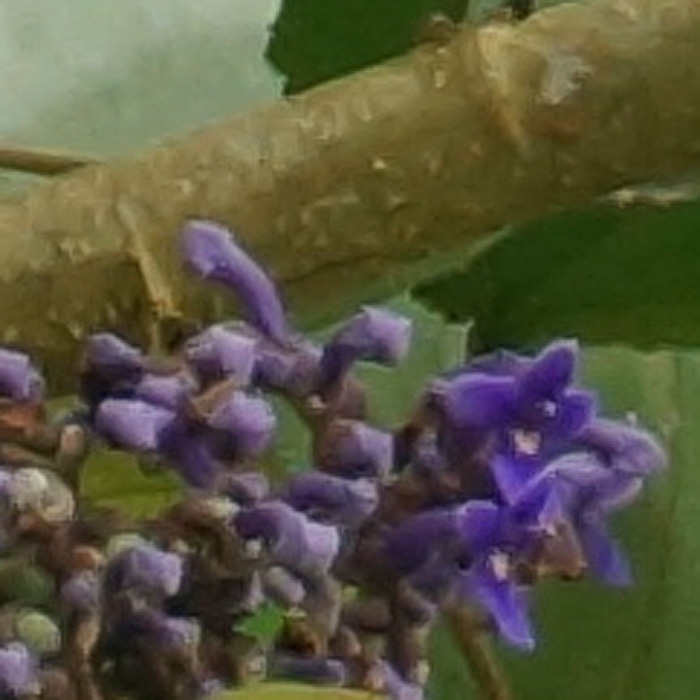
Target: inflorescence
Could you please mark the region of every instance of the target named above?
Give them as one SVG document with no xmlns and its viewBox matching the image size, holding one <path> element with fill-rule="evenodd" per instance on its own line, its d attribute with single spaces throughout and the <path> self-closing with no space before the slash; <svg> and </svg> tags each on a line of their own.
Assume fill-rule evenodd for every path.
<svg viewBox="0 0 700 700">
<path fill-rule="evenodd" d="M 632 423 L 599 417 L 594 395 L 573 385 L 578 349 L 575 342 L 558 340 L 531 358 L 500 350 L 431 380 L 405 424 L 391 430 L 367 424 L 367 393 L 352 372 L 358 360 L 395 366 L 410 346 L 411 321 L 381 308 L 365 307 L 321 346 L 292 328 L 273 282 L 224 228 L 196 220 L 185 227 L 182 240 L 188 267 L 200 278 L 225 285 L 237 296 L 245 319 L 214 325 L 187 339 L 171 357 L 151 357 L 114 335 L 102 332 L 89 338 L 81 375 L 83 410 L 50 418 L 44 408 L 42 379 L 25 354 L 0 349 L 0 547 L 0 697 L 92 700 L 127 693 L 147 700 L 190 699 L 263 677 L 366 688 L 400 700 L 421 699 L 429 670 L 425 643 L 437 615 L 451 606 L 466 606 L 506 643 L 529 651 L 536 645 L 528 610 L 529 592 L 544 578 L 575 580 L 587 574 L 615 587 L 631 583 L 630 566 L 608 530 L 608 518 L 635 499 L 647 478 L 665 466 L 664 452 L 652 436 Z M 94 508 L 79 497 L 80 466 L 94 442 L 148 457 L 178 472 L 184 485 L 182 500 L 151 519 L 136 523 L 116 511 Z M 273 489 L 259 464 L 277 429 L 269 394 L 280 395 L 294 407 L 312 434 L 310 466 Z M 269 643 L 248 634 L 242 624 L 269 602 L 283 612 L 280 630 Z"/>
</svg>

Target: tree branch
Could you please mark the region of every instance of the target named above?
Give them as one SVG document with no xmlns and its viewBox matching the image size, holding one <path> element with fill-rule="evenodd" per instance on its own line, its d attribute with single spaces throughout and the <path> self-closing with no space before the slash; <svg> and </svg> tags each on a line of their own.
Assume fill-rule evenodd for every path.
<svg viewBox="0 0 700 700">
<path fill-rule="evenodd" d="M 519 25 L 490 25 L 477 30 L 466 28 L 449 44 L 422 46 L 409 55 L 210 128 L 127 161 L 86 167 L 38 186 L 25 198 L 0 207 L 0 340 L 29 348 L 45 363 L 56 391 L 69 389 L 79 343 L 90 329 L 115 327 L 136 341 L 148 338 L 154 320 L 177 324 L 179 316 L 212 319 L 227 309 L 199 284 L 184 279 L 175 237 L 186 217 L 213 218 L 240 231 L 256 255 L 277 274 L 295 310 L 301 307 L 316 320 L 367 297 L 392 292 L 459 258 L 458 253 L 503 225 L 580 203 L 628 184 L 677 175 L 699 164 L 700 160 L 700 4 L 694 0 L 595 0 L 540 12 Z"/>
<path fill-rule="evenodd" d="M 11 145 L 0 145 L 0 168 L 39 175 L 53 176 L 66 173 L 89 164 L 97 163 L 96 160 L 74 155 Z"/>
</svg>

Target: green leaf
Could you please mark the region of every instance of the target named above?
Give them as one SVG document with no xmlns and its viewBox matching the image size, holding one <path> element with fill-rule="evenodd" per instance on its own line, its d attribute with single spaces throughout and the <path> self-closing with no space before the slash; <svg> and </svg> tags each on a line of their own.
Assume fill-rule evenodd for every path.
<svg viewBox="0 0 700 700">
<path fill-rule="evenodd" d="M 267 56 L 286 78 L 285 93 L 294 93 L 307 89 L 317 84 L 358 70 L 404 52 L 416 44 L 420 26 L 432 13 L 443 13 L 457 22 L 463 18 L 469 0 L 339 0 L 335 0 L 331 3 L 314 0 L 285 0 L 274 26 L 267 52 Z"/>
<path fill-rule="evenodd" d="M 284 618 L 284 611 L 276 605 L 267 601 L 261 606 L 243 622 L 236 626 L 237 631 L 254 638 L 264 646 L 272 642 L 279 632 L 282 626 Z"/>
<path fill-rule="evenodd" d="M 700 326 L 696 310 L 700 304 L 700 237 L 700 202 L 696 201 L 666 209 L 639 206 L 623 210 L 603 203 L 584 210 L 566 212 L 520 228 L 492 245 L 460 273 L 449 275 L 417 290 L 418 297 L 453 320 L 474 320 L 472 339 L 477 350 L 503 346 L 536 346 L 557 335 L 574 336 L 593 344 L 623 342 L 650 349 L 661 344 L 700 345 Z"/>
<path fill-rule="evenodd" d="M 95 449 L 84 466 L 81 479 L 81 493 L 97 506 L 115 507 L 131 517 L 138 518 L 152 516 L 177 501 L 181 497 L 182 486 L 176 474 L 168 470 L 160 470 L 153 473 L 145 473 L 136 457 L 127 453 L 104 449 Z"/>
</svg>

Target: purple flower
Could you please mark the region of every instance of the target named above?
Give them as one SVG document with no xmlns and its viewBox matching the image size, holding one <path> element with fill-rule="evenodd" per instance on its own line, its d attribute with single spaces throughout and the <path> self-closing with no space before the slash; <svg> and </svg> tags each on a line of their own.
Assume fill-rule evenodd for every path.
<svg viewBox="0 0 700 700">
<path fill-rule="evenodd" d="M 528 651 L 534 649 L 535 643 L 528 612 L 527 589 L 516 582 L 513 571 L 513 563 L 511 555 L 505 550 L 493 549 L 475 559 L 471 566 L 460 576 L 458 587 L 461 594 L 487 611 L 503 639 L 515 647 Z"/>
<path fill-rule="evenodd" d="M 13 642 L 0 647 L 0 692 L 4 695 L 14 698 L 37 694 L 39 690 L 36 661 L 25 646 L 20 643 Z"/>
<path fill-rule="evenodd" d="M 576 443 L 595 452 L 606 465 L 619 472 L 645 477 L 664 469 L 667 464 L 666 454 L 656 439 L 648 432 L 623 422 L 598 418 L 586 426 L 577 438 Z"/>
<path fill-rule="evenodd" d="M 491 469 L 501 495 L 507 502 L 514 502 L 519 491 L 542 467 L 544 462 L 582 431 L 592 418 L 595 406 L 591 393 L 571 388 L 577 355 L 577 345 L 567 340 L 549 344 L 535 359 L 521 358 L 509 354 L 499 355 L 476 363 L 477 371 L 466 370 L 452 377 L 440 380 L 434 384 L 429 396 L 429 402 L 440 410 L 451 431 L 495 437 L 496 444 L 491 463 Z"/>
<path fill-rule="evenodd" d="M 288 339 L 289 333 L 285 312 L 273 282 L 257 263 L 238 245 L 233 234 L 222 226 L 209 221 L 190 221 L 183 230 L 183 245 L 186 258 L 192 270 L 205 279 L 223 283 L 237 294 L 249 322 L 265 336 L 283 345 Z"/>
<path fill-rule="evenodd" d="M 107 396 L 130 396 L 145 372 L 146 366 L 146 359 L 140 350 L 128 344 L 115 335 L 108 333 L 100 333 L 91 336 L 88 340 L 85 355 L 85 365 L 81 378 L 81 391 L 87 402 L 92 407 Z"/>
<path fill-rule="evenodd" d="M 285 488 L 283 498 L 296 509 L 306 512 L 312 517 L 316 517 L 353 528 L 358 526 L 375 510 L 379 498 L 376 484 L 367 479 L 349 480 L 314 470 L 299 473 L 292 477 Z"/>
<path fill-rule="evenodd" d="M 18 401 L 39 401 L 43 398 L 44 382 L 26 354 L 18 352 L 0 348 L 0 395 Z"/>
<path fill-rule="evenodd" d="M 132 547 L 121 552 L 109 562 L 108 573 L 105 583 L 106 591 L 110 594 L 124 592 L 129 589 L 146 594 L 154 594 L 159 597 L 169 597 L 175 595 L 179 590 L 183 573 L 183 561 L 178 555 L 160 550 L 148 544 Z"/>
<path fill-rule="evenodd" d="M 471 501 L 462 506 L 429 510 L 413 516 L 389 533 L 385 550 L 387 557 L 417 591 L 437 603 L 452 591 L 480 606 L 490 615 L 503 638 L 517 647 L 529 649 L 534 645 L 524 593 L 515 576 L 514 555 L 518 553 L 518 547 L 525 547 L 533 541 L 534 535 L 514 528 L 507 507 L 500 507 L 488 501 Z"/>
<path fill-rule="evenodd" d="M 133 397 L 153 405 L 172 410 L 176 410 L 182 407 L 186 399 L 195 393 L 198 387 L 196 381 L 190 376 L 182 372 L 164 375 L 145 374 L 134 387 Z"/>
<path fill-rule="evenodd" d="M 165 431 L 172 423 L 176 417 L 175 413 L 171 410 L 148 403 L 142 400 L 130 399 L 107 399 L 100 404 L 96 413 L 95 426 L 98 432 L 116 445 L 124 449 L 139 451 L 156 451 L 160 449 Z"/>
<path fill-rule="evenodd" d="M 249 384 L 253 375 L 256 359 L 256 352 L 259 341 L 249 333 L 239 332 L 220 325 L 215 325 L 187 341 L 184 350 L 186 361 L 194 370 L 202 381 L 206 383 L 230 377 L 234 377 L 242 387 Z"/>
<path fill-rule="evenodd" d="M 359 421 L 339 420 L 333 423 L 326 432 L 316 452 L 317 465 L 321 469 L 346 478 L 370 477 L 382 479 L 388 477 L 394 466 L 394 440 L 391 434 L 371 427 Z"/>
<path fill-rule="evenodd" d="M 391 700 L 423 700 L 424 696 L 424 691 L 422 687 L 416 684 L 406 682 L 394 668 L 390 664 L 385 661 L 378 661 L 378 670 L 380 674 L 383 687 L 383 692 L 386 693 Z"/>
<path fill-rule="evenodd" d="M 216 483 L 216 490 L 241 506 L 248 506 L 256 504 L 268 496 L 270 489 L 269 481 L 263 473 L 258 471 L 226 471 L 219 476 Z"/>
<path fill-rule="evenodd" d="M 61 586 L 60 595 L 63 609 L 66 613 L 83 615 L 91 614 L 97 611 L 99 607 L 101 595 L 99 581 L 97 577 L 94 573 L 85 571 L 75 575 L 69 579 Z"/>
<path fill-rule="evenodd" d="M 222 456 L 230 454 L 238 458 L 259 456 L 268 446 L 272 438 L 276 424 L 276 419 L 268 403 L 262 399 L 236 391 L 231 393 L 225 400 L 218 404 L 206 421 L 214 432 L 212 438 L 218 449 L 223 452 Z"/>
<path fill-rule="evenodd" d="M 473 500 L 459 506 L 432 509 L 421 512 L 407 519 L 388 534 L 386 541 L 385 554 L 402 575 L 409 575 L 437 560 L 455 562 L 489 547 L 501 533 L 503 509 L 488 501 Z"/>
<path fill-rule="evenodd" d="M 270 550 L 275 562 L 302 576 L 313 575 L 319 572 L 328 572 L 339 551 L 339 535 L 335 527 L 314 522 L 285 503 L 278 501 L 269 501 L 241 511 L 234 519 L 235 526 L 239 534 L 246 540 L 262 540 Z"/>
<path fill-rule="evenodd" d="M 207 489 L 213 488 L 223 472 L 224 467 L 212 452 L 211 440 L 204 430 L 199 426 L 182 418 L 178 418 L 167 426 L 161 435 L 160 446 L 160 453 L 165 460 L 176 469 L 187 484 L 196 488 Z"/>
<path fill-rule="evenodd" d="M 371 361 L 389 365 L 396 364 L 401 361 L 408 351 L 411 333 L 411 321 L 385 309 L 365 307 L 362 311 L 347 322 L 324 347 L 320 363 L 319 391 L 323 392 L 327 388 L 337 383 L 357 360 Z"/>
</svg>

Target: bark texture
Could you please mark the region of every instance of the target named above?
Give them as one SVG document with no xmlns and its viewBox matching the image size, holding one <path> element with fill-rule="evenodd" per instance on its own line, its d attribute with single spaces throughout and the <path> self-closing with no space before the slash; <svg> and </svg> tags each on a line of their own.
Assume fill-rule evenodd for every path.
<svg viewBox="0 0 700 700">
<path fill-rule="evenodd" d="M 294 310 L 303 309 L 302 321 L 326 319 L 353 303 L 395 291 L 450 263 L 501 226 L 581 203 L 631 183 L 677 175 L 700 165 L 700 4 L 695 0 L 597 0 L 545 10 L 518 25 L 500 24 L 464 29 L 447 44 L 420 46 L 411 54 L 158 147 L 126 161 L 84 167 L 38 186 L 22 199 L 0 205 L 0 341 L 29 349 L 46 368 L 55 392 L 70 390 L 80 342 L 94 329 L 113 328 L 142 343 L 192 317 L 209 321 L 231 310 L 225 298 L 184 277 L 176 238 L 182 222 L 191 217 L 211 218 L 234 228 L 281 282 Z"/>
</svg>

